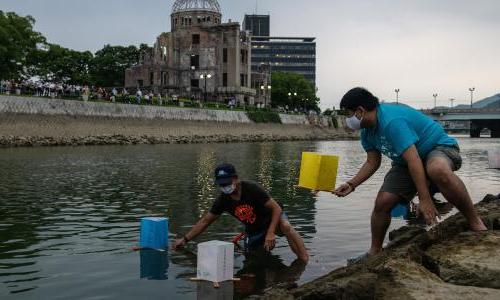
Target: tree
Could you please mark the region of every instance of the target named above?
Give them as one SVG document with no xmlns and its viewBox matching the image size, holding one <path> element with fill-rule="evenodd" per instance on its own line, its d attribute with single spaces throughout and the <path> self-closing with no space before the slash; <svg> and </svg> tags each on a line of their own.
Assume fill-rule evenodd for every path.
<svg viewBox="0 0 500 300">
<path fill-rule="evenodd" d="M 305 110 L 312 110 L 320 112 L 319 104 L 320 100 L 316 95 L 316 90 L 314 84 L 308 80 L 301 74 L 293 73 L 276 72 L 272 74 L 272 105 L 284 107 L 287 106 L 291 109 Z"/>
<path fill-rule="evenodd" d="M 106 45 L 104 48 L 96 52 L 90 67 L 90 75 L 95 84 L 99 86 L 108 87 L 123 86 L 125 78 L 125 70 L 138 63 L 140 51 L 136 46 L 130 46 L 126 47 L 122 46 L 116 46 Z"/>
<path fill-rule="evenodd" d="M 39 50 L 45 44 L 46 40 L 39 32 L 34 32 L 33 27 L 36 21 L 31 16 L 21 17 L 15 13 L 9 12 L 6 13 L 0 10 L 0 79 L 12 79 L 17 80 L 30 75 L 29 72 L 32 66 L 33 58 Z"/>
<path fill-rule="evenodd" d="M 80 52 L 65 48 L 51 43 L 45 50 L 40 50 L 37 55 L 36 62 L 36 69 L 35 73 L 43 80 L 72 84 L 91 84 L 91 80 L 89 72 L 90 65 L 94 57 L 90 51 Z"/>
</svg>

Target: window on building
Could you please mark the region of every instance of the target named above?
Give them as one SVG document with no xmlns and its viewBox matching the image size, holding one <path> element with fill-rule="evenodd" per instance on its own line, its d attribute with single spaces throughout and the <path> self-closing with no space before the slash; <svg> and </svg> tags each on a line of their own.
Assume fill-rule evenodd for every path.
<svg viewBox="0 0 500 300">
<path fill-rule="evenodd" d="M 154 73 L 152 72 L 150 72 L 150 85 L 154 85 Z"/>
<path fill-rule="evenodd" d="M 244 87 L 245 85 L 245 76 L 244 74 L 240 74 L 240 86 Z"/>
<path fill-rule="evenodd" d="M 225 48 L 223 50 L 223 63 L 227 63 L 228 61 L 228 50 L 229 49 Z"/>
<path fill-rule="evenodd" d="M 227 73 L 223 73 L 223 86 L 226 87 L 228 86 L 228 75 Z"/>
<path fill-rule="evenodd" d="M 192 37 L 192 43 L 193 45 L 197 45 L 200 44 L 200 35 L 198 34 L 193 34 Z"/>
<path fill-rule="evenodd" d="M 199 79 L 191 79 L 191 87 L 195 88 L 199 88 Z"/>
<path fill-rule="evenodd" d="M 144 85 L 144 81 L 142 80 L 138 80 L 138 85 L 139 87 L 143 87 Z"/>
<path fill-rule="evenodd" d="M 199 55 L 191 55 L 191 67 L 195 69 L 199 69 Z"/>
</svg>

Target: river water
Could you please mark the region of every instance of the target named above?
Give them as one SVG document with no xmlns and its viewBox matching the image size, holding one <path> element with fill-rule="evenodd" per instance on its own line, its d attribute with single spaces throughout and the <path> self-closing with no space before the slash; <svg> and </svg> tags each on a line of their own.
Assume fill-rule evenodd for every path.
<svg viewBox="0 0 500 300">
<path fill-rule="evenodd" d="M 375 197 L 384 175 L 391 164 L 385 159 L 382 169 L 368 182 L 348 198 L 338 199 L 327 193 L 314 194 L 294 187 L 298 180 L 301 153 L 306 150 L 340 155 L 339 184 L 353 175 L 366 157 L 358 141 L 255 143 L 244 144 L 111 146 L 66 148 L 0 149 L 0 299 L 221 299 L 240 298 L 279 283 L 305 283 L 345 264 L 347 258 L 361 254 L 368 248 L 370 239 L 369 220 Z M 226 283 L 217 291 L 207 284 L 188 281 L 196 272 L 195 244 L 186 251 L 165 253 L 150 251 L 136 252 L 129 250 L 138 243 L 140 218 L 146 216 L 169 216 L 171 234 L 184 233 L 209 209 L 217 194 L 212 177 L 213 170 L 219 162 L 230 162 L 236 165 L 242 178 L 257 181 L 270 190 L 274 198 L 284 203 L 291 222 L 303 237 L 311 255 L 311 261 L 306 267 L 296 262 L 284 239 L 279 237 L 277 248 L 270 257 L 263 255 L 246 259 L 240 254 L 236 254 L 235 271 L 243 280 L 239 283 Z M 488 169 L 487 151 L 500 148 L 500 140 L 459 138 L 465 162 L 459 173 L 476 202 L 486 194 L 500 192 L 500 171 Z M 231 216 L 224 216 L 196 241 L 219 240 L 229 241 L 243 229 Z M 394 219 L 390 229 L 395 229 L 409 222 L 402 219 Z"/>
</svg>

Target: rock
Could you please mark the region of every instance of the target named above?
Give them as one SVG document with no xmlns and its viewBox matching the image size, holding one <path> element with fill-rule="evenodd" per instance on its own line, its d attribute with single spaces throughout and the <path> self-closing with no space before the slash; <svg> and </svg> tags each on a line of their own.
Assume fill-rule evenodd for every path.
<svg viewBox="0 0 500 300">
<path fill-rule="evenodd" d="M 405 227 L 391 233 L 391 244 L 380 254 L 352 265 L 336 270 L 329 274 L 295 289 L 272 289 L 264 294 L 263 299 L 418 299 L 426 300 L 435 299 L 500 299 L 500 233 L 497 226 L 500 216 L 500 198 L 487 196 L 476 208 L 480 216 L 491 230 L 483 233 L 468 232 L 468 225 L 463 216 L 458 214 L 449 218 L 428 232 L 418 227 Z"/>
<path fill-rule="evenodd" d="M 500 232 L 496 231 L 489 231 L 491 232 L 479 233 L 468 232 L 459 234 L 452 239 L 433 246 L 428 249 L 426 253 L 436 266 L 439 276 L 444 280 L 448 282 L 461 285 L 485 287 L 500 289 Z"/>
</svg>

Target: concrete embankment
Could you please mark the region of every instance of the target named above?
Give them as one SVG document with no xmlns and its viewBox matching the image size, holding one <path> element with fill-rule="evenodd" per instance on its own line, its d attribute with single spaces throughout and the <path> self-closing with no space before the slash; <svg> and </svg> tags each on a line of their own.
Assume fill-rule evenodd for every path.
<svg viewBox="0 0 500 300">
<path fill-rule="evenodd" d="M 268 292 L 262 299 L 420 299 L 424 300 L 435 299 L 500 299 L 500 195 L 496 196 L 489 195 L 476 206 L 481 217 L 490 230 L 482 233 L 469 232 L 465 218 L 459 214 L 451 217 L 429 231 L 416 227 L 404 227 L 390 234 L 391 243 L 382 254 L 351 266 L 339 269 L 321 278 L 300 287 L 278 287 Z"/>
<path fill-rule="evenodd" d="M 343 130 L 328 126 L 328 122 L 320 118 L 312 119 L 305 116 L 280 115 L 283 124 L 256 124 L 249 119 L 245 112 L 237 111 L 214 110 L 105 103 L 99 103 L 64 100 L 0 96 L 0 147 L 31 146 L 132 144 L 187 143 L 282 141 L 350 139 L 356 137 Z"/>
</svg>

